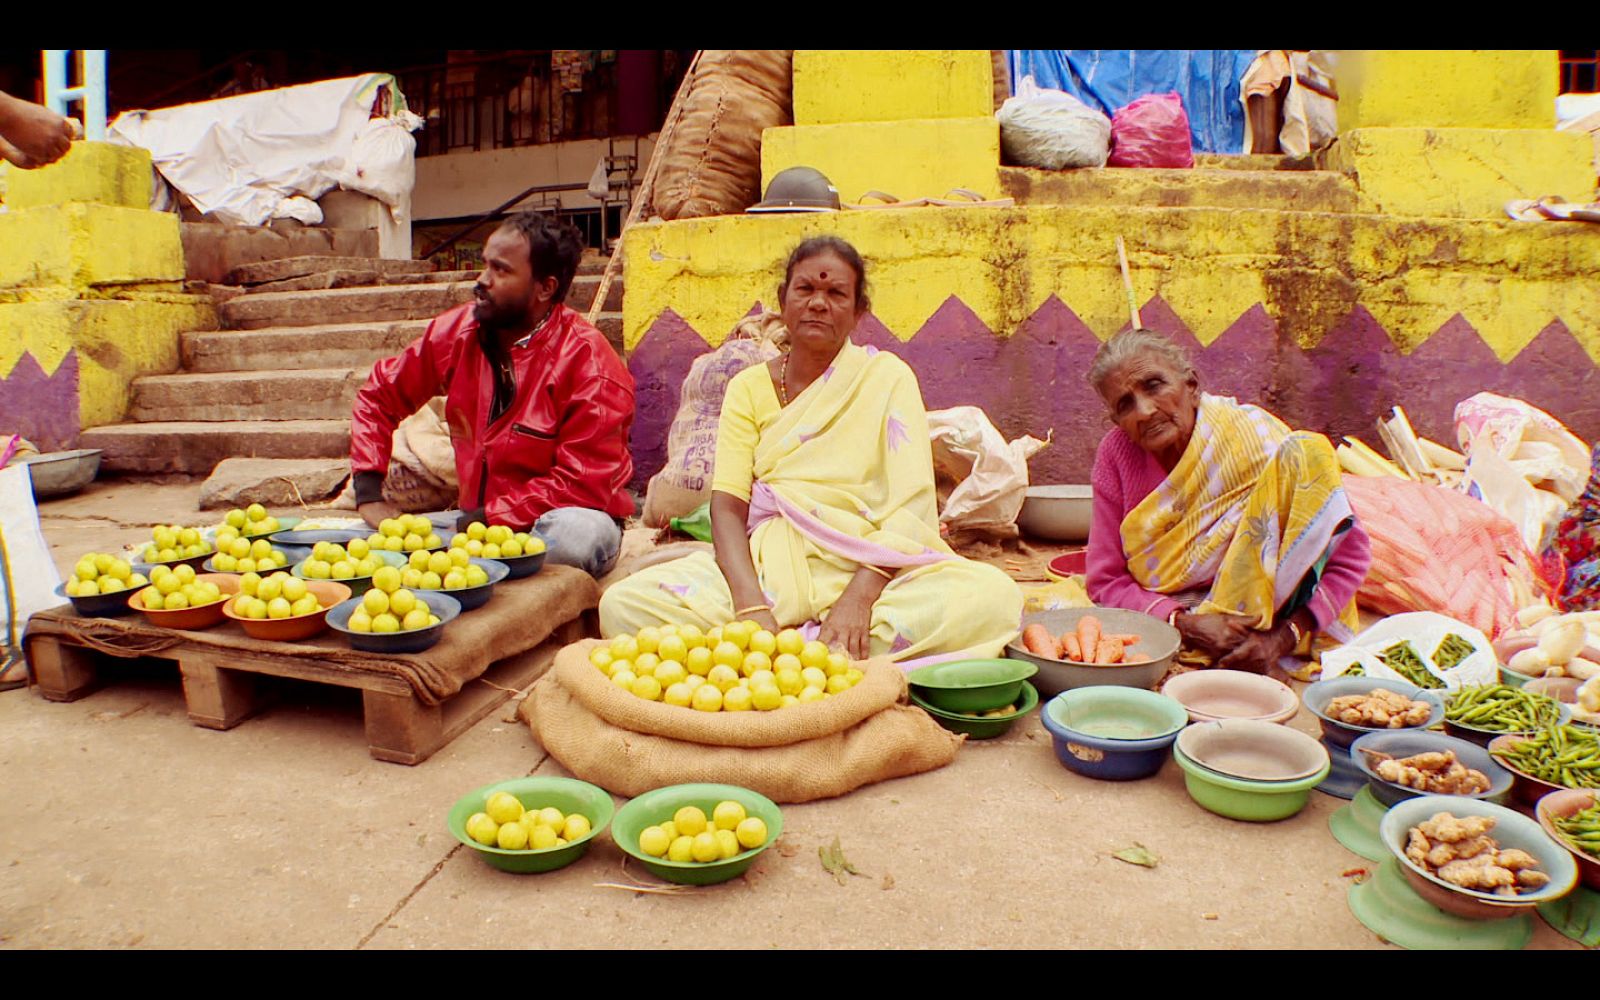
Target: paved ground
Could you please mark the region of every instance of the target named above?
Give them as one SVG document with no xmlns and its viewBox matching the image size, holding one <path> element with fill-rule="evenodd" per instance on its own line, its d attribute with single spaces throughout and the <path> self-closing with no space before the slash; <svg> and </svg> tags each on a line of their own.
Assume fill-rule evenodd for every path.
<svg viewBox="0 0 1600 1000">
<path fill-rule="evenodd" d="M 867 788 L 837 800 L 785 808 L 785 834 L 744 877 L 719 887 L 655 896 L 595 886 L 603 882 L 651 880 L 604 837 L 574 866 L 543 876 L 513 876 L 490 869 L 450 838 L 443 817 L 455 798 L 480 784 L 529 773 L 564 774 L 507 710 L 492 715 L 418 768 L 381 763 L 368 757 L 355 694 L 287 684 L 279 706 L 227 733 L 189 725 L 175 667 L 135 667 L 125 680 L 73 704 L 52 704 L 23 689 L 0 694 L 0 766 L 6 789 L 0 809 L 0 945 L 11 948 L 704 947 L 706 927 L 720 927 L 722 947 L 1183 947 L 1380 947 L 1345 907 L 1346 871 L 1369 865 L 1334 842 L 1325 824 L 1340 802 L 1317 793 L 1299 817 L 1260 827 L 1209 815 L 1188 799 L 1176 764 L 1142 783 L 1103 784 L 1068 773 L 1057 764 L 1036 716 L 1001 741 L 968 744 L 948 769 Z M 203 523 L 195 508 L 198 486 L 96 485 L 89 492 L 42 507 L 44 528 L 63 572 L 83 552 L 130 540 L 157 521 Z M 864 876 L 837 885 L 818 862 L 817 849 L 836 838 Z M 1130 866 L 1108 855 L 1138 841 L 1162 859 L 1154 870 Z M 1538 922 L 1533 947 L 1577 947 Z"/>
</svg>

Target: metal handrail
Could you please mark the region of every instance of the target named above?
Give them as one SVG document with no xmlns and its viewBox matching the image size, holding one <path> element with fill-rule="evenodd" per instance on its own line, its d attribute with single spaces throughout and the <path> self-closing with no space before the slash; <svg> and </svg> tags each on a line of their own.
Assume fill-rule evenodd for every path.
<svg viewBox="0 0 1600 1000">
<path fill-rule="evenodd" d="M 493 209 L 480 214 L 471 222 L 462 229 L 421 255 L 421 259 L 428 259 L 452 247 L 459 241 L 485 222 L 504 213 L 513 206 L 533 195 L 578 190 L 587 190 L 587 183 L 568 183 L 564 184 L 532 186 Z"/>
</svg>

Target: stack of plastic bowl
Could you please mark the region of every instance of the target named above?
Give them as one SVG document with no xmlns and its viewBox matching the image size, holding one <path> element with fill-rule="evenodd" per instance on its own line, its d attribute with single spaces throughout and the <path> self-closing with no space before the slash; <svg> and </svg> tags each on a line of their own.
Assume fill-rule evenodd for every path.
<svg viewBox="0 0 1600 1000">
<path fill-rule="evenodd" d="M 1185 773 L 1185 785 L 1191 797 L 1206 810 L 1233 819 L 1260 822 L 1275 821 L 1295 815 L 1306 805 L 1311 789 L 1327 777 L 1332 765 L 1327 748 L 1315 738 L 1285 726 L 1258 720 L 1226 720 L 1192 724 L 1178 736 L 1173 755 Z"/>
<path fill-rule="evenodd" d="M 1157 773 L 1165 761 L 1169 750 L 1188 721 L 1182 706 L 1169 697 L 1145 690 L 1118 686 L 1099 686 L 1068 690 L 1048 702 L 1040 718 L 1050 735 L 1056 757 L 1068 770 L 1101 780 L 1127 780 L 1143 778 Z"/>
<path fill-rule="evenodd" d="M 906 674 L 912 700 L 947 730 L 964 733 L 976 740 L 1001 736 L 1039 703 L 1038 691 L 1027 681 L 1036 671 L 1034 664 L 1010 659 L 983 659 L 946 662 L 918 668 Z"/>
<path fill-rule="evenodd" d="M 1193 671 L 1172 677 L 1162 688 L 1162 693 L 1176 700 L 1184 706 L 1191 720 L 1198 723 L 1242 719 L 1279 723 L 1288 722 L 1298 711 L 1300 703 L 1294 691 L 1286 685 L 1269 677 L 1235 670 L 1215 669 Z"/>
</svg>

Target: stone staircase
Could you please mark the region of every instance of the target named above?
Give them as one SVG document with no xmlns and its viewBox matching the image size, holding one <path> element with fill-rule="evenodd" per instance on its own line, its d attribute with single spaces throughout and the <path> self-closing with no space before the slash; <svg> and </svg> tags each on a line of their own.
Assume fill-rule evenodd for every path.
<svg viewBox="0 0 1600 1000">
<path fill-rule="evenodd" d="M 206 476 L 225 459 L 342 460 L 348 456 L 350 410 L 356 393 L 377 360 L 393 355 L 421 335 L 432 317 L 471 298 L 476 271 L 433 272 L 426 261 L 394 261 L 354 257 L 312 256 L 265 261 L 234 268 L 226 286 L 213 288 L 223 329 L 182 334 L 180 372 L 136 379 L 126 423 L 94 428 L 81 435 L 82 447 L 103 449 L 103 469 L 139 475 L 174 474 Z M 606 259 L 586 254 L 565 303 L 586 313 L 598 290 Z M 597 325 L 621 353 L 621 282 L 614 278 Z"/>
</svg>

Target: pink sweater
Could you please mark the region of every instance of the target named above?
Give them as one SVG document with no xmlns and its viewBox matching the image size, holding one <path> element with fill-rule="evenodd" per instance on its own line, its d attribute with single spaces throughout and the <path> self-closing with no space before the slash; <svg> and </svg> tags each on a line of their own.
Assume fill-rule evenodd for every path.
<svg viewBox="0 0 1600 1000">
<path fill-rule="evenodd" d="M 1182 605 L 1172 597 L 1142 588 L 1129 572 L 1119 529 L 1126 516 L 1168 477 L 1155 458 L 1128 438 L 1120 429 L 1113 429 L 1104 437 L 1098 449 L 1092 472 L 1093 512 L 1087 555 L 1087 588 L 1091 599 L 1098 605 L 1140 611 L 1164 619 Z M 1308 608 L 1321 631 L 1351 601 L 1364 579 L 1370 563 L 1370 542 L 1358 520 L 1344 536 L 1328 560 Z"/>
</svg>

